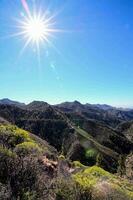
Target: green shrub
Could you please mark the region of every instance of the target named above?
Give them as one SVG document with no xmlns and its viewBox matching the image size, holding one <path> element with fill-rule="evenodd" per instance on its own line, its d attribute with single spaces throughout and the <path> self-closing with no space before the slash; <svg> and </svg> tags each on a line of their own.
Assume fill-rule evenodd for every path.
<svg viewBox="0 0 133 200">
<path fill-rule="evenodd" d="M 109 195 L 109 198 L 113 200 L 117 200 L 116 196 L 119 197 L 125 196 L 125 199 L 129 200 L 133 199 L 133 187 L 131 183 L 117 176 L 113 175 L 110 173 L 97 166 L 93 166 L 93 167 L 88 168 L 83 171 L 73 175 L 73 179 L 84 189 L 88 190 L 93 193 L 94 199 L 95 199 L 96 192 L 98 191 L 104 195 L 106 194 L 103 193 L 104 188 L 104 186 L 106 190 L 106 186 L 110 189 L 107 191 L 107 195 Z M 103 185 L 101 188 L 99 187 L 102 183 Z M 110 192 L 111 190 L 113 193 L 113 197 L 112 194 Z"/>
<path fill-rule="evenodd" d="M 0 146 L 0 155 L 1 159 L 6 157 L 9 158 L 16 158 L 16 154 L 14 153 L 10 150 L 2 146 Z"/>
<path fill-rule="evenodd" d="M 58 179 L 56 183 L 56 188 L 55 192 L 56 196 L 56 200 L 91 200 L 91 192 L 90 194 L 89 190 L 86 190 L 80 187 L 80 185 L 78 184 L 70 178 L 66 180 L 64 179 Z"/>
<path fill-rule="evenodd" d="M 80 161 L 73 161 L 72 163 L 73 167 L 78 168 L 85 168 L 85 164 L 84 166 Z"/>
<path fill-rule="evenodd" d="M 65 160 L 65 156 L 61 154 L 60 156 L 59 154 L 59 158 L 58 156 L 59 160 Z"/>
<path fill-rule="evenodd" d="M 24 142 L 22 143 L 17 145 L 15 149 L 14 150 L 18 155 L 22 156 L 26 156 L 32 154 L 38 154 L 42 152 L 42 149 L 34 142 Z"/>
<path fill-rule="evenodd" d="M 92 166 L 94 167 L 90 167 L 84 170 L 84 174 L 88 174 L 93 175 L 93 176 L 98 178 L 99 177 L 103 176 L 109 178 L 113 177 L 113 175 L 101 168 L 97 166 Z"/>
<path fill-rule="evenodd" d="M 16 145 L 26 141 L 32 141 L 32 139 L 30 137 L 28 132 L 18 128 L 16 126 L 10 125 L 0 125 L 0 139 L 1 143 L 8 147 L 9 148 L 14 148 Z"/>
<path fill-rule="evenodd" d="M 91 148 L 92 149 L 88 149 L 85 153 L 85 156 L 87 160 L 87 164 L 91 166 L 95 164 L 96 164 L 97 151 L 95 149 Z"/>
</svg>

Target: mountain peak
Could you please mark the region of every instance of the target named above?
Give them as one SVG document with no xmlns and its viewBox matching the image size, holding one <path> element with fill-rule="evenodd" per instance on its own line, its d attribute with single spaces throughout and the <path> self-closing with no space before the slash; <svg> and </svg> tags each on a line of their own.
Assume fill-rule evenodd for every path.
<svg viewBox="0 0 133 200">
<path fill-rule="evenodd" d="M 0 100 L 0 104 L 12 105 L 19 106 L 24 106 L 25 104 L 17 101 L 11 100 L 7 98 L 4 98 Z"/>
<path fill-rule="evenodd" d="M 82 104 L 78 101 L 76 100 L 72 103 L 80 105 Z"/>
<path fill-rule="evenodd" d="M 51 106 L 46 102 L 42 101 L 34 101 L 30 103 L 27 105 L 28 110 L 29 109 L 33 110 L 40 109 L 38 110 L 43 110 Z"/>
</svg>

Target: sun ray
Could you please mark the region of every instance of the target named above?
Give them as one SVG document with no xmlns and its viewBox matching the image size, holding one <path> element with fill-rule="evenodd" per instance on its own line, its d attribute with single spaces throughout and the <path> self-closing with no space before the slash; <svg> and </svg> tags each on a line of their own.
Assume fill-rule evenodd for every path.
<svg viewBox="0 0 133 200">
<path fill-rule="evenodd" d="M 13 38 L 19 36 L 25 35 L 27 33 L 24 31 L 16 33 L 8 35 L 7 35 L 0 37 L 0 39 L 8 39 Z"/>
<path fill-rule="evenodd" d="M 23 54 L 25 50 L 31 41 L 31 38 L 28 38 L 23 47 L 19 53 L 18 58 L 20 58 Z"/>
<path fill-rule="evenodd" d="M 60 56 L 61 54 L 61 53 L 50 40 L 45 36 L 44 35 L 44 40 L 57 52 Z"/>
<path fill-rule="evenodd" d="M 41 69 L 41 60 L 40 51 L 40 47 L 38 42 L 36 42 L 37 55 L 38 61 L 39 73 Z"/>
</svg>

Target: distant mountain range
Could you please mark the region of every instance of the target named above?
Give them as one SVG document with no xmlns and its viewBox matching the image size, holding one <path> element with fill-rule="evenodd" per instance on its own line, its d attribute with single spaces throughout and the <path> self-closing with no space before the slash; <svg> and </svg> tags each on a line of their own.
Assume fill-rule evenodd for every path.
<svg viewBox="0 0 133 200">
<path fill-rule="evenodd" d="M 133 110 L 132 108 L 126 108 L 120 107 L 116 107 L 105 104 L 93 104 L 85 103 L 87 104 L 82 104 L 79 102 L 75 100 L 74 102 L 66 102 L 58 104 L 57 106 L 61 106 L 66 107 L 70 106 L 71 107 L 73 105 L 78 106 L 79 104 L 79 106 L 83 105 L 87 107 L 97 108 L 98 110 L 98 108 L 104 110 L 116 109 L 117 110 Z M 21 102 L 16 101 L 8 99 L 9 98 L 3 98 L 5 99 L 0 99 L 0 104 L 14 105 L 19 106 L 26 106 L 26 104 Z M 34 101 L 29 104 L 29 105 L 34 102 L 34 103 L 38 102 L 38 104 L 47 104 L 47 105 L 49 104 L 43 101 Z"/>
<path fill-rule="evenodd" d="M 131 109 L 117 108 L 109 105 L 103 104 L 88 104 L 90 103 L 82 104 L 78 101 L 70 102 L 66 102 L 55 105 L 51 105 L 46 102 L 40 101 L 34 101 L 26 105 L 26 104 L 16 101 L 11 100 L 7 98 L 0 100 L 0 105 L 13 105 L 17 107 L 24 108 L 22 109 L 35 110 L 44 111 L 48 109 L 55 109 L 59 110 L 64 113 L 66 113 L 67 117 L 69 114 L 73 118 L 74 118 L 76 114 L 76 118 L 83 118 L 91 120 L 94 120 L 106 125 L 114 128 L 118 126 L 117 125 L 126 121 L 130 121 L 133 120 L 133 109 Z"/>
</svg>

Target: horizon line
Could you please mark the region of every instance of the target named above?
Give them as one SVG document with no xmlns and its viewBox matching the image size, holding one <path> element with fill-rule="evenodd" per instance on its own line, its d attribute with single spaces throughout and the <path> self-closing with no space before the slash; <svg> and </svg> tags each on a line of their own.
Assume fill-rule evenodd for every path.
<svg viewBox="0 0 133 200">
<path fill-rule="evenodd" d="M 10 98 L 0 98 L 0 102 L 2 100 L 7 100 L 5 99 L 12 101 L 20 103 L 23 103 L 27 105 L 35 101 L 48 103 L 50 105 L 57 105 L 59 104 L 68 102 L 69 103 L 78 102 L 83 105 L 87 104 L 94 105 L 105 105 L 110 106 L 114 108 L 121 109 L 133 109 L 133 105 L 125 105 L 127 104 L 123 105 L 125 104 L 121 105 L 116 104 L 104 103 L 95 103 L 85 102 L 78 100 L 73 100 L 59 101 L 56 103 L 49 103 L 49 101 L 42 100 L 34 99 L 27 101 L 23 101 Z"/>
</svg>

